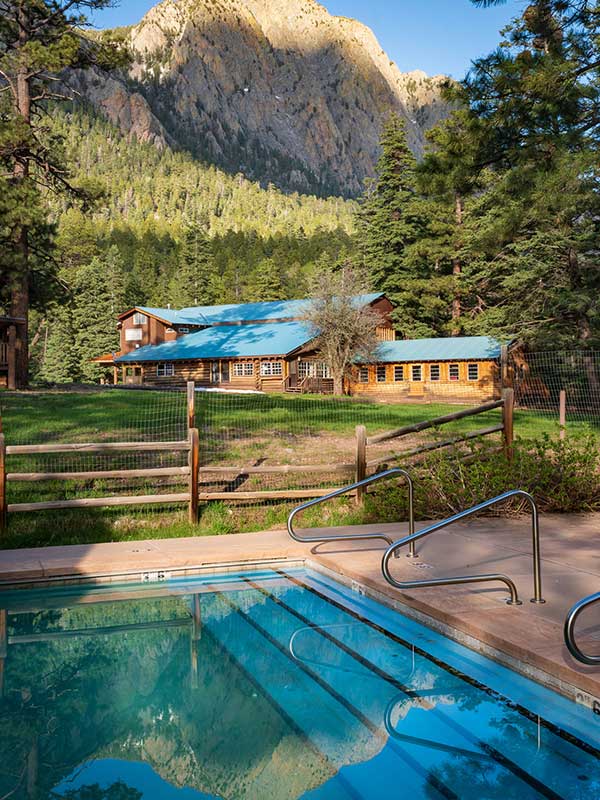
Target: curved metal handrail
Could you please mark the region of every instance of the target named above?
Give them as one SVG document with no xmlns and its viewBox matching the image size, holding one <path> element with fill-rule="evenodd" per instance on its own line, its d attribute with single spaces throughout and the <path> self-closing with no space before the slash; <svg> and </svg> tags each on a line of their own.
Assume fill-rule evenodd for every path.
<svg viewBox="0 0 600 800">
<path fill-rule="evenodd" d="M 406 470 L 397 467 L 375 474 L 364 479 L 334 491 L 324 496 L 306 502 L 296 507 L 290 514 L 287 521 L 287 530 L 292 539 L 301 543 L 360 540 L 369 539 L 383 539 L 391 546 L 394 540 L 389 536 L 382 533 L 369 533 L 328 536 L 322 536 L 302 537 L 294 530 L 293 521 L 297 514 L 310 507 L 320 504 L 364 486 L 389 477 L 396 474 L 402 475 L 406 480 L 408 486 L 409 504 L 409 536 L 414 535 L 414 486 L 411 476 Z M 416 557 L 415 545 L 410 542 L 408 557 Z"/>
<path fill-rule="evenodd" d="M 582 663 L 589 665 L 600 665 L 600 656 L 594 656 L 586 655 L 579 647 L 576 642 L 574 632 L 574 628 L 577 618 L 584 609 L 593 604 L 600 601 L 600 591 L 582 599 L 575 604 L 569 611 L 565 620 L 564 629 L 564 638 L 566 646 L 573 657 Z"/>
<path fill-rule="evenodd" d="M 393 578 L 389 570 L 389 559 L 402 547 L 407 544 L 411 544 L 416 541 L 479 512 L 513 497 L 518 496 L 525 498 L 530 505 L 532 516 L 533 561 L 534 596 L 531 600 L 532 603 L 544 603 L 542 596 L 539 533 L 539 517 L 536 503 L 531 494 L 522 490 L 510 490 L 498 496 L 483 502 L 441 521 L 434 523 L 415 533 L 395 542 L 388 547 L 382 559 L 382 568 L 383 574 L 388 583 L 397 588 L 405 590 L 411 588 L 495 581 L 500 581 L 506 585 L 511 596 L 507 604 L 520 604 L 516 587 L 513 581 L 505 575 L 498 573 L 414 581 L 399 581 Z"/>
</svg>

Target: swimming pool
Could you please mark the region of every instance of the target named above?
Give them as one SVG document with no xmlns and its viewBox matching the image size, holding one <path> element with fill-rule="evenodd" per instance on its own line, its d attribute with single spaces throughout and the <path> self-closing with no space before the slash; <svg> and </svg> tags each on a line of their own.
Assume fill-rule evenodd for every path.
<svg viewBox="0 0 600 800">
<path fill-rule="evenodd" d="M 486 800 L 494 798 L 563 798 L 589 800 L 600 798 L 600 717 L 422 625 L 313 571 L 292 568 L 183 578 L 156 584 L 77 586 L 0 593 L 0 610 L 8 631 L 0 657 L 3 687 L 0 702 L 0 797 L 84 800 L 196 799 L 207 798 L 339 800 L 386 798 Z"/>
</svg>

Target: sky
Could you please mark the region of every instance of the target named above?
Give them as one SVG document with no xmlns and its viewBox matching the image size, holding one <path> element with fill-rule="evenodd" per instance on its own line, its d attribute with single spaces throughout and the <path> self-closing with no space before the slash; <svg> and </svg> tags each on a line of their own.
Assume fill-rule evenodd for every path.
<svg viewBox="0 0 600 800">
<path fill-rule="evenodd" d="M 464 76 L 472 60 L 493 50 L 499 41 L 499 30 L 525 6 L 525 0 L 509 0 L 503 5 L 489 9 L 475 8 L 469 0 L 320 0 L 330 13 L 355 18 L 369 26 L 375 33 L 383 48 L 402 71 L 421 69 L 430 75 L 445 74 L 458 79 Z M 136 23 L 157 0 L 121 0 L 115 8 L 105 10 L 95 15 L 94 24 L 103 28 Z"/>
</svg>

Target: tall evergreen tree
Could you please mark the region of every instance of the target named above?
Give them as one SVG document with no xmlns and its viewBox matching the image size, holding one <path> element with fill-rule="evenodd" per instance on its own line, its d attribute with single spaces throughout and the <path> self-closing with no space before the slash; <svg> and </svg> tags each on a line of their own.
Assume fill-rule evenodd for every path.
<svg viewBox="0 0 600 800">
<path fill-rule="evenodd" d="M 600 330 L 596 300 L 600 287 L 600 274 L 596 266 L 596 255 L 600 247 L 598 224 L 600 117 L 600 9 L 597 3 L 578 0 L 533 0 L 505 32 L 501 48 L 476 62 L 462 85 L 449 87 L 449 96 L 464 104 L 470 146 L 475 145 L 469 166 L 473 176 L 491 175 L 489 189 L 478 199 L 474 243 L 481 256 L 474 260 L 472 318 L 481 313 L 480 327 L 492 320 L 500 329 L 512 331 L 535 343 L 578 342 L 595 347 L 600 341 Z"/>
<path fill-rule="evenodd" d="M 179 263 L 171 278 L 168 288 L 168 300 L 175 307 L 183 307 L 195 305 L 210 305 L 216 301 L 215 292 L 215 267 L 212 243 L 205 233 L 198 227 L 192 226 L 187 228 L 184 232 L 180 250 L 180 258 Z"/>
<path fill-rule="evenodd" d="M 245 299 L 250 302 L 270 301 L 286 299 L 282 275 L 281 268 L 274 258 L 268 258 L 259 262 L 250 277 L 244 293 Z"/>
<path fill-rule="evenodd" d="M 404 125 L 398 116 L 392 114 L 384 127 L 381 140 L 382 152 L 377 167 L 377 177 L 368 185 L 359 209 L 357 222 L 361 262 L 373 277 L 375 288 L 385 291 L 396 306 L 394 317 L 398 329 L 403 337 L 429 336 L 448 332 L 448 320 L 450 316 L 449 296 L 452 288 L 448 276 L 451 264 L 447 257 L 447 239 L 452 228 L 452 219 L 444 199 L 425 195 L 418 184 L 416 159 L 408 147 Z"/>
<path fill-rule="evenodd" d="M 39 267 L 37 283 L 49 269 L 51 246 L 46 216 L 40 201 L 40 187 L 58 192 L 74 190 L 64 168 L 60 143 L 48 133 L 44 118 L 48 101 L 65 99 L 54 89 L 56 77 L 67 67 L 84 67 L 104 59 L 111 47 L 86 43 L 80 30 L 86 21 L 82 12 L 102 8 L 110 4 L 111 0 L 34 0 L 0 0 L 0 77 L 5 88 L 0 94 L 0 121 L 3 127 L 0 142 L 0 162 L 11 200 L 11 213 L 4 217 L 2 237 L 9 243 L 2 260 L 1 303 L 9 309 L 11 315 L 19 319 L 16 370 L 17 385 L 24 386 L 28 380 L 28 323 L 31 287 L 34 270 Z"/>
</svg>

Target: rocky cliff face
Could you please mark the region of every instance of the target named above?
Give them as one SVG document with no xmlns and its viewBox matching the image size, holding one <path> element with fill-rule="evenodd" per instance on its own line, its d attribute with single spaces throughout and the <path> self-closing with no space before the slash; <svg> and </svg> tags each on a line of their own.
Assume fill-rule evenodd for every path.
<svg viewBox="0 0 600 800">
<path fill-rule="evenodd" d="M 226 169 L 293 190 L 323 194 L 356 195 L 362 190 L 364 178 L 373 174 L 382 120 L 393 109 L 406 120 L 410 145 L 417 154 L 422 151 L 425 131 L 448 111 L 439 94 L 442 77 L 430 78 L 420 71 L 402 74 L 384 53 L 370 29 L 354 20 L 332 16 L 316 0 L 163 0 L 127 33 L 135 59 L 127 76 L 105 78 L 100 73 L 74 76 L 79 90 L 124 131 L 160 146 L 177 145 Z"/>
</svg>

